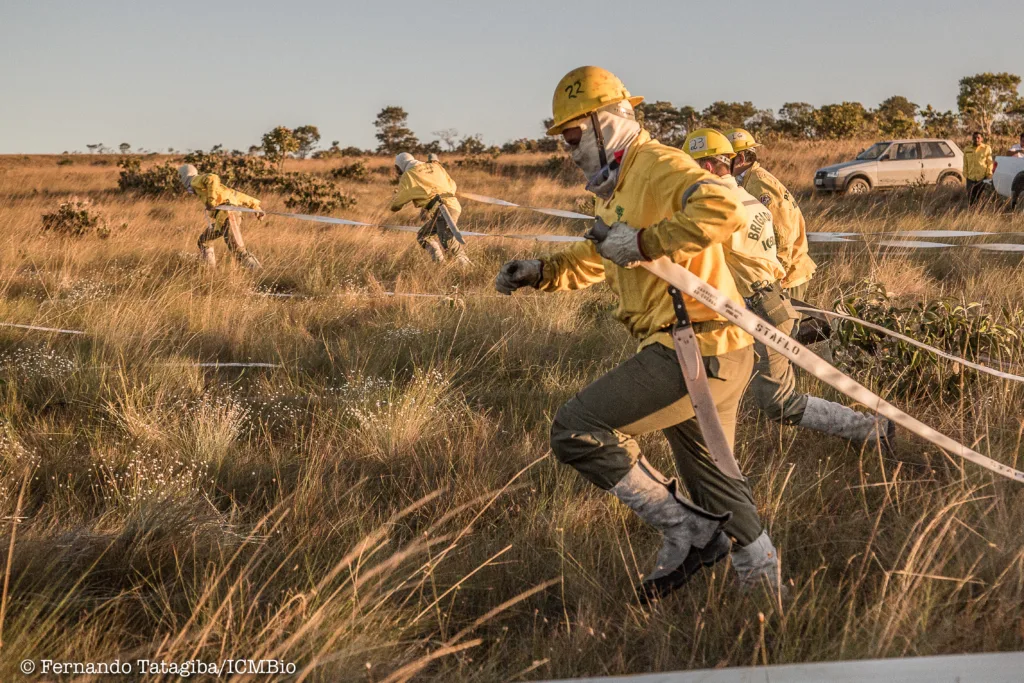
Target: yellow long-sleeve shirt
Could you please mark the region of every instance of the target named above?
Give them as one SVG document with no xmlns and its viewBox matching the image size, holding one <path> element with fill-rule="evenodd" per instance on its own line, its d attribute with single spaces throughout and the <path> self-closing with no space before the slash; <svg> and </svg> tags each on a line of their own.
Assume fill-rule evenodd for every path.
<svg viewBox="0 0 1024 683">
<path fill-rule="evenodd" d="M 419 162 L 407 169 L 400 178 L 398 189 L 392 199 L 390 207 L 392 211 L 398 211 L 411 201 L 417 208 L 424 208 L 434 196 L 441 195 L 442 201 L 456 219 L 461 212 L 461 205 L 454 196 L 457 190 L 456 184 L 439 162 Z"/>
<path fill-rule="evenodd" d="M 738 185 L 736 180 L 731 174 L 720 178 L 738 193 L 747 215 L 746 225 L 732 234 L 729 240 L 723 242 L 726 260 L 737 286 L 739 292 L 744 298 L 753 296 L 755 287 L 767 286 L 783 280 L 785 276 L 785 270 L 777 258 L 776 238 L 771 212 L 759 201 Z"/>
<path fill-rule="evenodd" d="M 990 145 L 983 143 L 975 147 L 969 147 L 964 150 L 964 173 L 967 180 L 976 181 L 984 180 L 992 175 L 994 168 L 994 162 L 992 149 Z"/>
<path fill-rule="evenodd" d="M 776 244 L 778 259 L 787 272 L 782 284 L 786 288 L 795 287 L 810 281 L 816 269 L 816 265 L 809 255 L 805 220 L 793 196 L 781 182 L 756 162 L 742 176 L 742 187 L 769 209 L 772 215 L 776 238 Z"/>
<path fill-rule="evenodd" d="M 606 202 L 598 201 L 594 211 L 605 223 L 624 222 L 635 228 L 645 228 L 641 238 L 645 252 L 651 259 L 666 255 L 743 306 L 743 302 L 726 262 L 722 245 L 736 231 L 746 227 L 746 216 L 737 193 L 700 167 L 683 151 L 657 143 L 644 130 L 627 151 L 614 192 Z M 641 348 L 656 342 L 672 348 L 670 331 L 676 317 L 667 283 L 642 268 L 625 269 L 601 257 L 592 242 L 578 242 L 544 260 L 540 289 L 551 291 L 583 289 L 605 280 L 618 296 L 617 317 L 641 343 Z M 749 335 L 733 324 L 697 335 L 702 355 L 713 356 L 744 348 L 754 342 Z M 688 296 L 683 297 L 692 322 L 723 320 L 717 313 Z"/>
<path fill-rule="evenodd" d="M 218 175 L 214 174 L 200 174 L 192 179 L 190 186 L 197 196 L 202 199 L 208 211 L 212 216 L 217 227 L 222 227 L 228 218 L 228 212 L 222 211 L 211 211 L 214 207 L 224 205 L 245 207 L 257 210 L 261 208 L 261 201 L 246 194 L 223 185 Z"/>
</svg>

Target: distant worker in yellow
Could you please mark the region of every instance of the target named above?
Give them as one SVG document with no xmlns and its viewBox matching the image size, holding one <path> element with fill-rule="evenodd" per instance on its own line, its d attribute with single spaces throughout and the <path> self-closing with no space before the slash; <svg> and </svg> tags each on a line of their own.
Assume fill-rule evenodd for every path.
<svg viewBox="0 0 1024 683">
<path fill-rule="evenodd" d="M 777 237 L 772 214 L 766 206 L 738 184 L 731 174 L 731 166 L 736 155 L 727 137 L 716 129 L 702 128 L 689 133 L 682 148 L 695 159 L 700 167 L 718 177 L 737 192 L 747 212 L 747 224 L 724 243 L 726 261 L 748 308 L 786 334 L 791 336 L 798 316 L 782 286 L 786 273 L 777 256 Z M 878 441 L 887 449 L 892 447 L 895 437 L 895 424 L 883 417 L 857 412 L 845 406 L 801 393 L 797 390 L 795 372 L 787 357 L 755 340 L 755 367 L 750 389 L 759 410 L 772 420 L 786 425 L 795 425 L 847 439 L 859 445 Z"/>
<path fill-rule="evenodd" d="M 526 286 L 550 292 L 580 290 L 605 281 L 618 300 L 616 315 L 640 343 L 637 354 L 575 394 L 558 410 L 551 428 L 551 447 L 557 459 L 618 499 L 663 536 L 654 569 L 644 578 L 639 591 L 650 597 L 661 596 L 682 586 L 699 570 L 731 554 L 741 587 L 750 588 L 764 583 L 779 588 L 779 556 L 759 517 L 748 480 L 728 474 L 714 463 L 697 420 L 671 336 L 678 317 L 667 283 L 637 264 L 664 256 L 685 268 L 742 306 L 743 302 L 725 260 L 722 244 L 746 226 L 746 216 L 737 194 L 728 185 L 701 169 L 683 151 L 657 143 L 637 122 L 633 108 L 644 98 L 631 96 L 617 76 L 590 65 L 570 71 L 557 86 L 553 99 L 553 123 L 547 134 L 561 135 L 587 180 L 586 188 L 596 195 L 594 241 L 578 242 L 541 260 L 511 260 L 501 267 L 495 287 L 505 295 Z M 684 295 L 680 301 L 695 335 L 710 393 L 709 402 L 731 448 L 735 435 L 736 409 L 753 367 L 752 337 L 696 300 Z M 662 475 L 642 454 L 636 438 L 660 430 L 669 443 L 689 498 L 677 482 Z"/>
<path fill-rule="evenodd" d="M 199 174 L 195 166 L 187 164 L 179 167 L 179 173 L 182 183 L 188 192 L 196 195 L 203 200 L 207 211 L 208 228 L 199 236 L 198 245 L 201 257 L 208 266 L 216 266 L 215 250 L 208 243 L 213 240 L 223 237 L 229 251 L 242 266 L 251 270 L 261 269 L 259 261 L 246 249 L 241 233 L 241 213 L 233 211 L 214 211 L 215 207 L 227 205 L 248 208 L 256 211 L 255 216 L 260 222 L 265 217 L 260 200 L 225 186 L 216 174 Z"/>
<path fill-rule="evenodd" d="M 444 261 L 446 253 L 460 263 L 470 262 L 462 248 L 462 237 L 456 224 L 461 213 L 461 206 L 455 195 L 457 189 L 456 184 L 438 161 L 420 162 L 411 154 L 403 152 L 397 155 L 395 161 L 396 170 L 400 175 L 399 186 L 391 202 L 390 209 L 396 213 L 410 202 L 421 211 L 421 217 L 425 222 L 417 235 L 417 240 L 436 263 Z"/>
<path fill-rule="evenodd" d="M 786 271 L 782 284 L 794 299 L 804 299 L 808 285 L 816 269 L 816 265 L 809 255 L 805 219 L 793 196 L 779 180 L 759 164 L 756 150 L 761 146 L 748 131 L 738 128 L 724 131 L 736 154 L 732 171 L 740 185 L 769 209 L 772 215 L 776 233 L 778 258 Z"/>
<path fill-rule="evenodd" d="M 969 206 L 975 203 L 979 198 L 984 189 L 984 181 L 992 176 L 994 169 L 993 152 L 991 146 L 985 143 L 983 134 L 975 131 L 972 135 L 972 146 L 963 150 L 964 166 L 963 170 L 966 181 L 966 189 Z"/>
</svg>

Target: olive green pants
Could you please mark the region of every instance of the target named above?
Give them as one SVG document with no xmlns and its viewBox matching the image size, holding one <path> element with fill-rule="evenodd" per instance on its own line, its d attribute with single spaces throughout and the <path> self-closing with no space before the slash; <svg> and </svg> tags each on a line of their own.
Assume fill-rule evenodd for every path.
<svg viewBox="0 0 1024 683">
<path fill-rule="evenodd" d="M 749 389 L 754 398 L 757 408 L 773 421 L 791 425 L 799 423 L 806 408 L 807 396 L 797 391 L 795 372 L 789 359 L 776 351 L 767 348 L 763 343 L 756 341 L 754 346 L 756 357 L 753 376 L 751 380 Z M 792 336 L 796 321 L 790 320 L 777 326 L 779 330 L 788 335 Z"/>
<path fill-rule="evenodd" d="M 551 429 L 551 447 L 558 460 L 578 470 L 582 476 L 603 489 L 610 489 L 635 465 L 641 453 L 634 437 L 660 429 L 670 443 L 678 472 L 695 504 L 713 513 L 733 512 L 732 518 L 724 529 L 742 545 L 750 544 L 762 533 L 762 527 L 748 482 L 732 479 L 721 472 L 711 460 L 695 417 L 675 351 L 655 342 L 582 390 L 558 410 Z M 729 444 L 734 442 L 738 404 L 751 373 L 753 362 L 752 347 L 704 359 L 710 387 Z"/>
<path fill-rule="evenodd" d="M 443 261 L 445 253 L 456 257 L 462 252 L 462 245 L 453 237 L 447 229 L 439 231 L 438 223 L 444 221 L 440 207 L 436 207 L 430 212 L 424 211 L 422 215 L 426 221 L 417 234 L 417 241 L 428 253 L 434 261 Z M 461 211 L 450 206 L 446 206 L 450 218 L 456 225 Z"/>
<path fill-rule="evenodd" d="M 773 421 L 789 425 L 798 424 L 803 416 L 807 402 L 807 396 L 797 391 L 795 372 L 789 359 L 777 352 L 756 341 L 754 373 L 749 388 L 758 409 Z M 809 285 L 809 281 L 785 291 L 790 298 L 803 300 Z M 777 326 L 779 330 L 792 337 L 798 322 L 791 320 Z"/>
</svg>

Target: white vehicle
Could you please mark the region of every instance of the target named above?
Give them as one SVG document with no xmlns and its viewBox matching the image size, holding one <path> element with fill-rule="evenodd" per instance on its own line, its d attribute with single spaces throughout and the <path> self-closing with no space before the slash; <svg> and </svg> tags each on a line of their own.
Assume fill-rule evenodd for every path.
<svg viewBox="0 0 1024 683">
<path fill-rule="evenodd" d="M 814 177 L 814 187 L 820 192 L 836 192 L 852 194 L 863 194 L 878 188 L 936 185 L 944 187 L 963 187 L 963 153 L 953 140 L 931 138 L 892 140 L 878 142 L 857 155 L 856 159 L 824 167 L 817 170 Z"/>
<path fill-rule="evenodd" d="M 1024 194 L 1024 158 L 1005 156 L 995 157 L 995 168 L 992 179 L 992 186 L 999 195 L 1011 199 L 1014 194 Z"/>
</svg>

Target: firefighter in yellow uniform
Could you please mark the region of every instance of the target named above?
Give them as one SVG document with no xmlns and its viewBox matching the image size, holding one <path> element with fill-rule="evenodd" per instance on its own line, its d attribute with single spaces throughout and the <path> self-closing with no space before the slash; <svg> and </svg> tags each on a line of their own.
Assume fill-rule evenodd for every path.
<svg viewBox="0 0 1024 683">
<path fill-rule="evenodd" d="M 737 128 L 724 131 L 736 154 L 732 171 L 740 185 L 769 209 L 772 215 L 776 233 L 778 258 L 787 272 L 782 284 L 790 293 L 793 298 L 802 299 L 806 296 L 807 286 L 816 269 L 816 265 L 809 255 L 805 221 L 801 211 L 793 196 L 780 181 L 760 165 L 757 159 L 757 148 L 761 146 L 748 131 Z"/>
<path fill-rule="evenodd" d="M 972 137 L 973 145 L 963 150 L 963 169 L 966 180 L 966 190 L 968 198 L 968 205 L 972 205 L 977 201 L 984 189 L 984 181 L 992 176 L 994 169 L 994 160 L 991 146 L 985 143 L 982 132 L 973 132 Z"/>
<path fill-rule="evenodd" d="M 730 171 L 735 152 L 726 136 L 717 130 L 706 128 L 696 130 L 686 137 L 683 147 L 703 169 L 719 177 L 737 192 L 748 214 L 748 224 L 724 243 L 726 260 L 748 308 L 786 334 L 791 335 L 798 316 L 782 287 L 786 272 L 777 256 L 775 227 L 770 210 L 738 184 Z M 795 374 L 788 358 L 763 344 L 755 341 L 756 362 L 750 388 L 759 410 L 772 420 L 784 424 L 795 425 L 848 439 L 858 445 L 877 442 L 887 449 L 893 447 L 895 424 L 883 417 L 860 413 L 845 406 L 801 393 L 797 390 Z"/>
<path fill-rule="evenodd" d="M 251 270 L 261 269 L 259 261 L 246 248 L 241 233 L 241 214 L 234 211 L 214 211 L 214 207 L 227 205 L 255 209 L 257 220 L 262 220 L 265 216 L 261 209 L 261 200 L 224 186 L 217 174 L 199 174 L 195 166 L 188 164 L 179 167 L 179 175 L 186 190 L 202 199 L 207 209 L 208 227 L 200 236 L 198 242 L 201 257 L 207 265 L 216 265 L 216 257 L 212 246 L 207 243 L 222 236 L 229 251 L 241 265 Z"/>
<path fill-rule="evenodd" d="M 725 258 L 722 244 L 746 224 L 746 215 L 735 191 L 698 167 L 683 151 L 657 143 L 636 121 L 633 107 L 643 99 L 631 96 L 617 77 L 602 68 L 582 67 L 569 72 L 556 87 L 553 100 L 553 123 L 547 134 L 563 136 L 595 197 L 598 222 L 610 227 L 601 242 L 581 241 L 542 260 L 515 260 L 502 265 L 495 287 L 505 295 L 527 285 L 547 292 L 577 290 L 605 281 L 618 298 L 617 316 L 639 342 L 639 353 L 580 391 L 558 410 L 551 429 L 551 447 L 558 460 L 613 495 L 663 535 L 655 566 L 640 586 L 646 596 L 661 596 L 683 585 L 695 572 L 731 554 L 741 586 L 779 585 L 778 555 L 759 518 L 748 480 L 731 478 L 714 465 L 700 431 L 669 332 L 677 320 L 667 283 L 636 264 L 666 256 L 743 305 Z M 683 299 L 697 338 L 716 409 L 730 445 L 734 439 L 737 406 L 753 366 L 752 337 L 690 297 Z M 668 439 L 690 498 L 641 455 L 636 438 L 659 429 Z"/>
<path fill-rule="evenodd" d="M 420 162 L 408 153 L 403 152 L 396 156 L 395 165 L 400 177 L 399 186 L 392 200 L 390 207 L 393 212 L 397 212 L 410 202 L 421 211 L 421 217 L 425 222 L 417 235 L 417 241 L 437 263 L 445 260 L 445 252 L 461 263 L 468 263 L 468 259 L 462 250 L 462 246 L 454 235 L 462 208 L 455 195 L 457 188 L 454 181 L 438 161 Z"/>
</svg>

